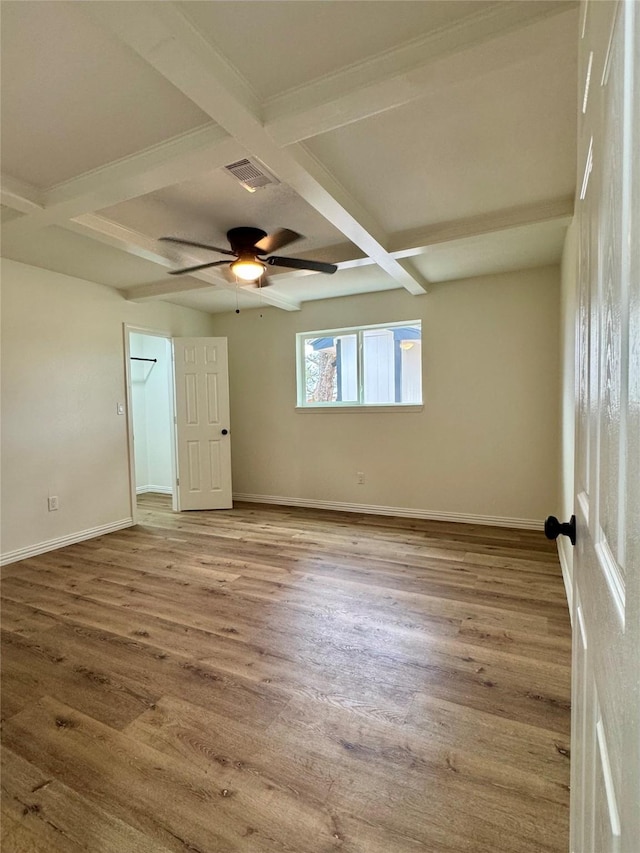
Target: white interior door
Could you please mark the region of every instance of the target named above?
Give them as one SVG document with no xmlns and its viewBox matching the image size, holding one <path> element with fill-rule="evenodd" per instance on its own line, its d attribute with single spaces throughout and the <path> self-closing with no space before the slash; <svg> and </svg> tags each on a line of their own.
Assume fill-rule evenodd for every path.
<svg viewBox="0 0 640 853">
<path fill-rule="evenodd" d="M 175 376 L 178 510 L 224 509 L 232 506 L 231 464 L 227 338 L 173 338 Z"/>
<path fill-rule="evenodd" d="M 579 254 L 575 502 L 577 531 L 573 586 L 573 673 L 571 850 L 575 853 L 638 853 L 640 849 L 640 268 L 638 249 L 640 241 L 639 27 L 640 6 L 631 0 L 591 2 L 582 5 L 580 77 L 581 85 L 579 152 L 581 190 L 578 208 L 580 243 Z"/>
</svg>

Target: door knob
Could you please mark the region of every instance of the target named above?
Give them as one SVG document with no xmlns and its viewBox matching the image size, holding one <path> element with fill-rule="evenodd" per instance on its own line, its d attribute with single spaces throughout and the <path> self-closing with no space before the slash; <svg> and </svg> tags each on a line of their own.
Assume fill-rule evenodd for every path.
<svg viewBox="0 0 640 853">
<path fill-rule="evenodd" d="M 576 518 L 573 514 L 569 522 L 562 523 L 554 516 L 550 516 L 545 520 L 544 527 L 545 536 L 551 540 L 555 540 L 560 534 L 568 536 L 573 546 L 575 546 L 576 540 Z"/>
<path fill-rule="evenodd" d="M 228 430 L 226 429 L 222 429 L 221 432 L 222 435 L 226 435 L 228 434 Z"/>
</svg>

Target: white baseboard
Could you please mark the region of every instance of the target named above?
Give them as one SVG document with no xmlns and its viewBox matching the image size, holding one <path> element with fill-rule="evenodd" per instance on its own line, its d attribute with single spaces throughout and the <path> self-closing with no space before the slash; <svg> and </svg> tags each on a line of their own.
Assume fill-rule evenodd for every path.
<svg viewBox="0 0 640 853">
<path fill-rule="evenodd" d="M 0 555 L 0 565 L 4 565 L 54 550 L 89 539 L 117 531 L 134 525 L 133 518 L 125 518 L 116 522 L 87 529 L 43 542 Z"/>
<path fill-rule="evenodd" d="M 557 544 L 558 554 L 562 571 L 565 590 L 571 621 L 573 616 L 572 599 L 573 592 L 572 587 L 573 559 L 572 547 L 566 537 L 558 537 Z"/>
<path fill-rule="evenodd" d="M 268 495 L 258 495 L 238 493 L 233 493 L 234 500 L 248 502 L 323 509 L 346 512 L 416 518 L 428 520 L 444 521 L 505 527 L 532 530 L 543 530 L 543 522 L 536 519 L 527 519 L 478 515 L 470 515 L 400 507 L 370 505 L 318 500 L 311 500 Z"/>
<path fill-rule="evenodd" d="M 156 493 L 168 495 L 172 495 L 173 491 L 171 487 L 153 485 L 137 486 L 136 489 L 136 494 Z"/>
</svg>

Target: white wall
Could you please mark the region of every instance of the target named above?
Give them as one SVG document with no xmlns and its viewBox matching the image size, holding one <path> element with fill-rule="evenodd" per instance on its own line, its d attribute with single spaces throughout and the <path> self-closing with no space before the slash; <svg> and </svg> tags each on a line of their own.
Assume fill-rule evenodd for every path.
<svg viewBox="0 0 640 853">
<path fill-rule="evenodd" d="M 135 467 L 136 489 L 141 492 L 149 482 L 148 466 L 146 405 L 145 380 L 151 367 L 145 363 L 132 362 L 130 367 L 131 375 L 131 400 L 133 429 L 135 445 Z M 144 352 L 144 338 L 140 335 L 131 335 L 130 342 L 131 355 L 143 357 Z"/>
<path fill-rule="evenodd" d="M 117 414 L 117 403 L 126 401 L 123 322 L 183 336 L 212 334 L 211 315 L 162 303 L 129 304 L 117 291 L 93 283 L 7 260 L 2 260 L 2 536 L 1 549 L 5 560 L 26 549 L 102 527 L 127 523 L 131 516 L 127 442 L 127 418 Z M 56 512 L 47 512 L 47 496 L 58 495 L 61 508 Z"/>
<path fill-rule="evenodd" d="M 171 493 L 173 484 L 172 463 L 172 426 L 173 414 L 170 379 L 172 366 L 170 343 L 168 339 L 155 336 L 132 333 L 130 339 L 130 355 L 157 361 L 131 361 L 132 397 L 135 449 L 136 485 L 139 492 L 157 491 Z"/>
<path fill-rule="evenodd" d="M 215 334 L 229 337 L 234 494 L 421 510 L 426 513 L 489 517 L 497 520 L 541 520 L 558 507 L 560 357 L 559 352 L 559 270 L 558 266 L 434 285 L 427 296 L 414 297 L 401 290 L 307 303 L 299 313 L 267 309 L 214 316 Z M 418 319 L 423 321 L 424 411 L 417 413 L 296 412 L 295 332 Z M 356 471 L 365 472 L 365 485 L 356 485 Z"/>
</svg>

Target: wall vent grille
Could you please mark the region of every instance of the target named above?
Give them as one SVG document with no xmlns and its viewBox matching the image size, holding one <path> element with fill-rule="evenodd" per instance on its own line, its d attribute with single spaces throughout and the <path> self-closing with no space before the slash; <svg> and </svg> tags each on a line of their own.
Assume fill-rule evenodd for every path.
<svg viewBox="0 0 640 853">
<path fill-rule="evenodd" d="M 250 192 L 254 192 L 258 189 L 270 185 L 280 183 L 273 175 L 266 172 L 266 170 L 257 166 L 253 161 L 246 158 L 225 166 L 224 169 L 234 177 L 246 189 Z"/>
</svg>

